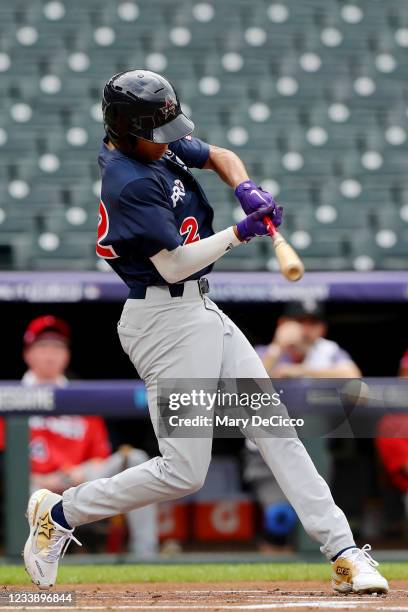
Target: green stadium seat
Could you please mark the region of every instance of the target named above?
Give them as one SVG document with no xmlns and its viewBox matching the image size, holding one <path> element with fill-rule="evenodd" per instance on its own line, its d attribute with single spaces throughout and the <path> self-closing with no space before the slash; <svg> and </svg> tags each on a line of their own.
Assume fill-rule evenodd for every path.
<svg viewBox="0 0 408 612">
<path fill-rule="evenodd" d="M 0 232 L 3 236 L 7 234 L 18 234 L 22 236 L 25 233 L 29 235 L 35 228 L 35 222 L 33 218 L 26 214 L 22 215 L 12 215 L 12 209 L 9 210 L 8 213 L 4 214 L 4 219 L 3 216 L 3 209 L 1 209 L 0 218 Z"/>
<path fill-rule="evenodd" d="M 62 4 L 31 0 L 0 5 L 0 70 L 3 94 L 0 100 L 0 206 L 0 266 L 85 269 L 99 267 L 93 252 L 99 183 L 96 157 L 103 131 L 99 102 L 104 82 L 113 74 L 131 67 L 144 67 L 165 73 L 175 81 L 185 107 L 196 123 L 196 135 L 215 144 L 236 150 L 246 162 L 251 177 L 272 191 L 287 210 L 283 232 L 297 240 L 308 269 L 336 270 L 340 269 L 403 268 L 408 214 L 408 184 L 406 180 L 408 130 L 405 83 L 408 75 L 404 29 L 408 27 L 408 5 L 406 1 L 344 3 L 339 0 L 316 0 L 307 3 L 296 0 L 267 1 L 227 0 L 213 4 L 184 0 L 128 3 L 103 0 L 62 0 Z M 216 211 L 215 226 L 218 230 L 236 221 L 240 210 L 231 190 L 210 173 L 197 173 Z M 236 249 L 218 264 L 222 269 L 275 269 L 269 241 Z M 49 250 L 38 247 L 36 233 L 44 233 L 57 236 L 58 246 Z M 74 233 L 82 235 L 78 255 L 71 250 Z M 359 241 L 350 230 L 367 228 Z"/>
<path fill-rule="evenodd" d="M 367 261 L 371 260 L 372 265 L 366 269 L 373 269 L 374 267 L 390 269 L 391 268 L 400 269 L 404 269 L 403 262 L 405 259 L 405 270 L 408 253 L 408 235 L 407 230 L 389 229 L 389 227 L 382 228 L 375 232 L 371 232 L 362 230 L 356 235 L 350 235 L 350 242 L 351 254 L 354 262 L 361 260 L 361 258 L 366 258 Z"/>
<path fill-rule="evenodd" d="M 333 271 L 333 272 L 346 270 L 352 268 L 352 259 L 349 257 L 340 256 L 338 257 L 327 256 L 323 257 L 321 256 L 313 257 L 306 255 L 302 255 L 302 261 L 304 265 L 306 273 L 316 271 L 326 271 L 328 272 Z"/>
<path fill-rule="evenodd" d="M 34 258 L 29 269 L 44 269 L 47 260 L 53 262 L 49 269 L 58 269 L 62 262 L 69 260 L 73 268 L 78 270 L 85 269 L 89 266 L 90 261 L 94 258 L 95 246 L 95 234 L 85 233 L 68 234 L 60 236 L 54 233 L 44 232 L 41 234 L 37 235 L 33 245 Z"/>
<path fill-rule="evenodd" d="M 264 250 L 261 241 L 254 240 L 244 245 L 240 245 L 232 249 L 223 257 L 216 262 L 214 269 L 221 271 L 258 271 L 264 269 L 266 262 Z"/>
</svg>

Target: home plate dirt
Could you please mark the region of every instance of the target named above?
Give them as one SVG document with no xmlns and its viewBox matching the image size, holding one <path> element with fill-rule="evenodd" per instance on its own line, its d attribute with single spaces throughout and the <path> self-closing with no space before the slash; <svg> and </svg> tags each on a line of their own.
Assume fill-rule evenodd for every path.
<svg viewBox="0 0 408 612">
<path fill-rule="evenodd" d="M 75 593 L 76 599 L 75 606 L 49 605 L 8 605 L 4 594 L 28 589 L 21 587 L 2 587 L 0 609 L 73 610 L 162 610 L 169 612 L 175 612 L 179 610 L 210 611 L 216 612 L 232 610 L 287 610 L 294 609 L 301 611 L 316 609 L 323 612 L 332 610 L 395 611 L 408 612 L 408 581 L 393 581 L 392 591 L 388 596 L 365 595 L 334 595 L 326 582 L 290 582 L 274 583 L 270 582 L 214 583 L 184 583 L 180 584 L 170 583 L 115 584 L 67 586 L 60 585 L 51 592 L 62 591 Z"/>
</svg>

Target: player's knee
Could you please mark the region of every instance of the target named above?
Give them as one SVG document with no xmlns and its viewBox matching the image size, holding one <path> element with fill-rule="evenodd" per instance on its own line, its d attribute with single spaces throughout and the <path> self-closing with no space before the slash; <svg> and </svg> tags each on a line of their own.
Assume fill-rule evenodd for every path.
<svg viewBox="0 0 408 612">
<path fill-rule="evenodd" d="M 187 463 L 181 462 L 171 467 L 171 471 L 173 476 L 173 481 L 175 485 L 179 490 L 182 495 L 186 495 L 191 494 L 201 489 L 205 481 L 207 470 L 205 469 L 201 469 L 197 466 L 193 466 Z"/>
<path fill-rule="evenodd" d="M 204 484 L 205 480 L 205 475 L 197 474 L 199 475 L 194 476 L 189 480 L 187 484 L 188 486 L 188 493 L 191 494 L 196 492 L 202 488 Z"/>
</svg>

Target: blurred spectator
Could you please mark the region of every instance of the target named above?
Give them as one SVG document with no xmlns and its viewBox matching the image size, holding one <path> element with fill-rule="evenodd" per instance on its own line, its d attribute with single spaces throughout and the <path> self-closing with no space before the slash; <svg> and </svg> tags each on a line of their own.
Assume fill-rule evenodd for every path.
<svg viewBox="0 0 408 612">
<path fill-rule="evenodd" d="M 402 377 L 408 377 L 408 349 L 407 349 L 404 354 L 401 360 L 400 365 L 399 376 Z"/>
<path fill-rule="evenodd" d="M 324 337 L 327 332 L 323 306 L 315 302 L 309 303 L 294 302 L 288 305 L 283 315 L 278 321 L 273 339 L 269 345 L 255 347 L 268 373 L 273 378 L 299 378 L 303 377 L 314 378 L 352 378 L 361 376 L 361 372 L 348 353 L 335 342 Z M 263 512 L 264 521 L 264 536 L 268 544 L 262 544 L 261 549 L 285 552 L 297 520 L 294 512 L 281 491 L 279 486 L 253 443 L 246 439 L 244 455 L 244 479 L 250 487 Z"/>
<path fill-rule="evenodd" d="M 403 494 L 405 506 L 405 512 L 408 517 L 408 413 L 395 413 L 383 416 L 380 421 L 377 428 L 376 446 L 382 463 L 391 485 Z M 400 365 L 399 375 L 402 377 L 408 377 L 408 349 L 403 356 Z"/>
<path fill-rule="evenodd" d="M 361 376 L 361 372 L 348 353 L 335 342 L 324 337 L 327 332 L 327 326 L 322 305 L 315 302 L 310 303 L 301 303 L 293 302 L 287 308 L 283 316 L 279 318 L 276 330 L 271 343 L 267 346 L 260 346 L 256 347 L 259 354 L 269 375 L 273 378 L 287 377 L 294 378 L 304 377 L 323 378 L 356 378 Z"/>
<path fill-rule="evenodd" d="M 29 419 L 31 472 L 30 481 L 31 490 L 46 488 L 59 493 L 71 486 L 77 486 L 83 482 L 99 478 L 109 478 L 129 467 L 133 467 L 149 459 L 144 451 L 125 446 L 112 454 L 107 430 L 103 419 L 96 416 L 63 416 L 34 416 Z M 70 361 L 70 329 L 66 322 L 49 315 L 32 320 L 24 335 L 24 346 L 23 357 L 28 368 L 21 383 L 28 386 L 50 384 L 63 387 L 68 382 L 65 373 Z M 157 552 L 158 548 L 157 506 L 148 506 L 128 513 L 127 520 L 129 531 L 129 551 L 141 557 L 148 557 Z M 0 432 L 0 440 L 4 438 L 4 432 Z"/>
</svg>

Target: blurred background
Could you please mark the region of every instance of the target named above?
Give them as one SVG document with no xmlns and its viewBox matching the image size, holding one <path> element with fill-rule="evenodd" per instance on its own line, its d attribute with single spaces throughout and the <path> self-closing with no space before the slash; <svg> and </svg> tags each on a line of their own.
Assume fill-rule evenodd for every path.
<svg viewBox="0 0 408 612">
<path fill-rule="evenodd" d="M 140 66 L 163 74 L 174 82 L 184 109 L 196 124 L 195 135 L 213 144 L 235 150 L 246 163 L 250 177 L 272 193 L 286 210 L 283 232 L 304 259 L 307 276 L 293 288 L 279 278 L 270 240 L 255 240 L 220 259 L 210 280 L 216 299 L 256 346 L 272 377 L 370 376 L 394 378 L 407 375 L 408 221 L 408 3 L 404 0 L 217 0 L 201 2 L 190 0 L 15 0 L 0 0 L 0 295 L 2 347 L 0 378 L 32 386 L 50 380 L 63 388 L 69 379 L 135 379 L 135 372 L 120 347 L 115 328 L 126 293 L 95 253 L 100 183 L 96 159 L 103 132 L 100 99 L 104 82 L 115 73 Z M 125 516 L 89 528 L 88 552 L 130 554 L 143 558 L 189 551 L 238 551 L 274 555 L 313 554 L 317 550 L 300 531 L 292 511 L 256 453 L 241 440 L 215 440 L 213 464 L 205 488 L 193 498 L 149 510 L 142 523 L 150 525 L 147 538 L 133 527 L 141 522 Z M 17 517 L 30 487 L 37 485 L 62 490 L 71 484 L 119 470 L 156 453 L 156 444 L 146 412 L 139 411 L 137 419 L 116 415 L 94 421 L 89 416 L 30 418 L 10 416 L 0 423 L 0 443 L 3 453 L 1 548 L 10 556 L 16 555 L 25 526 Z M 378 438 L 340 440 L 307 445 L 332 487 L 335 500 L 346 510 L 358 539 L 384 549 L 407 549 L 408 434 L 407 415 L 400 415 L 391 435 L 386 423 L 378 423 Z M 240 220 L 242 211 L 232 192 L 210 172 L 196 173 L 215 210 L 216 231 Z M 12 469 L 21 469 L 20 492 L 13 486 Z M 280 358 L 272 363 L 269 356 L 278 346 Z M 32 457 L 28 475 L 28 443 Z M 2 399 L 1 411 L 10 408 Z"/>
</svg>

